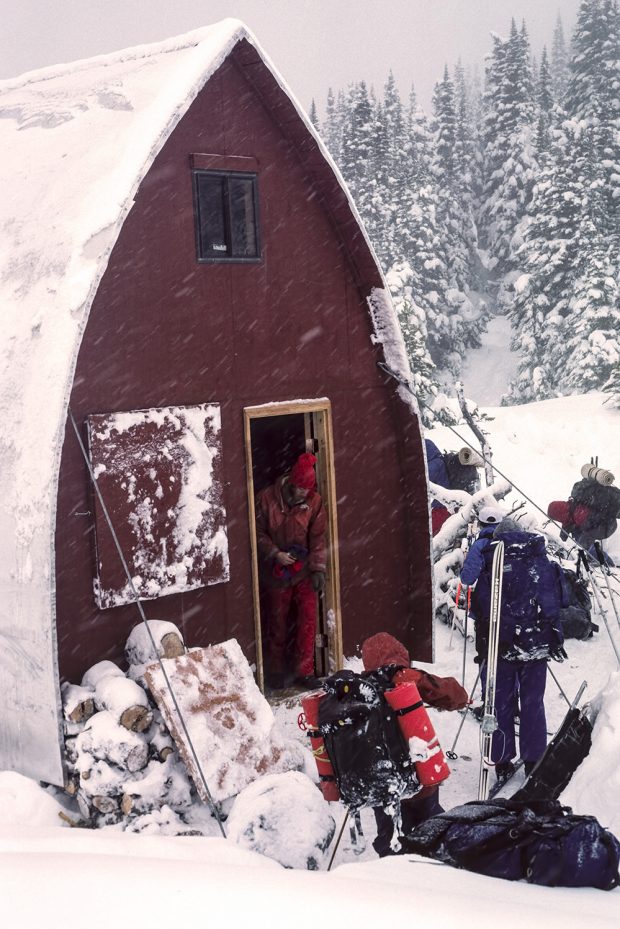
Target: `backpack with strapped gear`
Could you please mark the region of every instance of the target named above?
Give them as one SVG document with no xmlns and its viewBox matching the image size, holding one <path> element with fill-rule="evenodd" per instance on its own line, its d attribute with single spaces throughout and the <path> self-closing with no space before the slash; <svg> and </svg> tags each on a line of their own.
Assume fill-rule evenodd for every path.
<svg viewBox="0 0 620 929">
<path fill-rule="evenodd" d="M 578 528 L 578 534 L 568 529 L 582 545 L 586 546 L 597 540 L 609 538 L 617 530 L 617 520 L 620 516 L 620 488 L 613 485 L 604 485 L 591 478 L 584 478 L 573 485 L 571 492 L 571 501 L 574 506 L 579 505 L 588 508 L 590 512 L 586 520 Z"/>
<path fill-rule="evenodd" d="M 466 492 L 471 494 L 475 493 L 479 485 L 479 477 L 477 467 L 471 464 L 463 464 L 460 459 L 460 452 L 444 452 L 442 456 L 448 476 L 449 484 L 450 489 L 467 491 Z"/>
<path fill-rule="evenodd" d="M 472 801 L 436 816 L 422 823 L 400 840 L 405 852 L 418 854 L 478 873 L 510 880 L 524 879 L 531 883 L 549 886 L 586 887 L 610 890 L 619 885 L 620 842 L 592 816 L 577 815 L 554 800 L 521 802 L 511 799 L 494 799 L 486 801 Z"/>
<path fill-rule="evenodd" d="M 580 551 L 577 561 L 576 571 L 564 567 L 558 563 L 554 562 L 557 574 L 561 596 L 561 607 L 557 614 L 565 638 L 574 638 L 578 640 L 585 640 L 591 638 L 594 633 L 599 631 L 598 625 L 591 621 L 592 603 L 586 580 L 582 571 L 582 561 L 586 562 L 585 557 Z"/>
<path fill-rule="evenodd" d="M 350 810 L 355 811 L 365 806 L 389 806 L 417 793 L 420 787 L 408 746 L 399 724 L 396 712 L 391 709 L 384 696 L 386 690 L 392 688 L 391 678 L 397 667 L 390 666 L 361 674 L 346 670 L 341 671 L 326 679 L 322 686 L 326 692 L 319 705 L 319 730 L 332 766 L 342 800 Z"/>
<path fill-rule="evenodd" d="M 500 524 L 490 544 L 482 550 L 484 565 L 472 594 L 471 606 L 476 622 L 476 647 L 479 655 L 486 653 L 488 646 L 488 618 L 490 613 L 492 564 L 496 541 L 503 540 L 505 547 L 505 556 L 502 587 L 502 605 L 499 638 L 499 656 L 510 660 L 549 657 L 563 642 L 562 630 L 556 620 L 561 604 L 561 598 L 555 564 L 548 558 L 543 537 L 537 534 L 518 530 L 502 532 Z"/>
</svg>

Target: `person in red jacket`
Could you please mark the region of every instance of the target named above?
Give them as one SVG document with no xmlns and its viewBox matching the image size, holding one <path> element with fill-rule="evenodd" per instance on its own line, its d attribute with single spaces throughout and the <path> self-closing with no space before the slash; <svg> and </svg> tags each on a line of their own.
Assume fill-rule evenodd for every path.
<svg viewBox="0 0 620 929">
<path fill-rule="evenodd" d="M 362 658 L 365 670 L 370 671 L 386 665 L 400 666 L 391 679 L 395 685 L 408 682 L 415 682 L 423 702 L 440 709 L 455 710 L 464 708 L 469 701 L 468 694 L 456 679 L 438 677 L 422 670 L 412 668 L 409 654 L 405 646 L 389 633 L 380 632 L 365 640 L 362 646 Z M 444 811 L 439 801 L 439 786 L 423 787 L 414 797 L 402 800 L 400 805 L 401 831 L 404 836 L 421 822 Z M 372 845 L 381 858 L 395 853 L 392 844 L 394 829 L 394 820 L 380 806 L 373 809 L 377 826 L 377 836 Z"/>
<path fill-rule="evenodd" d="M 257 541 L 259 557 L 262 600 L 266 613 L 268 685 L 275 689 L 282 689 L 292 678 L 296 684 L 312 689 L 321 685 L 315 674 L 314 647 L 319 593 L 324 590 L 326 569 L 326 514 L 322 499 L 316 489 L 315 456 L 305 452 L 298 459 L 291 470 L 259 493 L 256 508 Z M 287 638 L 295 622 L 294 668 L 287 668 Z"/>
</svg>

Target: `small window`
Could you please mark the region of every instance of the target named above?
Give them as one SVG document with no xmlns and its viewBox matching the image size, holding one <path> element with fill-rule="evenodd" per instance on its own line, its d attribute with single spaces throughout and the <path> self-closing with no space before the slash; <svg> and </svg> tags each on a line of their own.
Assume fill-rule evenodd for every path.
<svg viewBox="0 0 620 929">
<path fill-rule="evenodd" d="M 256 261 L 260 259 L 257 201 L 257 178 L 255 174 L 199 170 L 194 170 L 194 181 L 198 261 Z"/>
</svg>

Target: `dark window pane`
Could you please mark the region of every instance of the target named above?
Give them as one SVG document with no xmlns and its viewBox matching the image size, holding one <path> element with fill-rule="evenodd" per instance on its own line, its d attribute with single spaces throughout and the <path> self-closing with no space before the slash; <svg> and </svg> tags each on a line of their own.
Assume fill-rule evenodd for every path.
<svg viewBox="0 0 620 929">
<path fill-rule="evenodd" d="M 256 176 L 237 173 L 195 171 L 195 198 L 198 259 L 212 261 L 245 261 L 259 258 L 259 236 L 256 212 Z"/>
<path fill-rule="evenodd" d="M 253 180 L 249 178 L 236 178 L 228 176 L 229 194 L 231 249 L 232 257 L 257 257 L 257 243 L 254 202 Z"/>
<path fill-rule="evenodd" d="M 198 190 L 198 208 L 200 251 L 200 257 L 225 258 L 229 254 L 227 245 L 225 216 L 224 193 L 225 177 L 214 175 L 199 174 L 197 178 Z"/>
</svg>

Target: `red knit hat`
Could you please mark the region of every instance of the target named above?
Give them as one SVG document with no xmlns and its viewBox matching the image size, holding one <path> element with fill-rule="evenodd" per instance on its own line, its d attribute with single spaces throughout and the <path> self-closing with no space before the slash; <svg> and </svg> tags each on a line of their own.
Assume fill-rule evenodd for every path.
<svg viewBox="0 0 620 929">
<path fill-rule="evenodd" d="M 410 667 L 410 658 L 405 646 L 390 634 L 382 632 L 374 635 L 365 640 L 362 646 L 362 660 L 366 671 L 374 670 L 384 665 L 394 664 L 406 667 Z"/>
<path fill-rule="evenodd" d="M 300 455 L 290 472 L 289 479 L 290 483 L 298 487 L 308 490 L 313 490 L 316 485 L 316 476 L 314 468 L 316 457 L 312 454 L 307 452 Z"/>
</svg>

